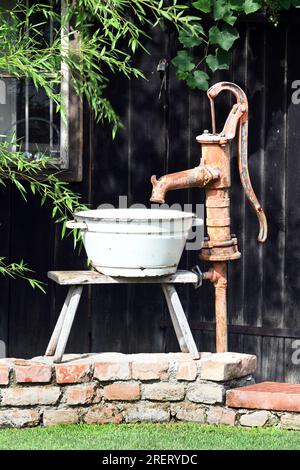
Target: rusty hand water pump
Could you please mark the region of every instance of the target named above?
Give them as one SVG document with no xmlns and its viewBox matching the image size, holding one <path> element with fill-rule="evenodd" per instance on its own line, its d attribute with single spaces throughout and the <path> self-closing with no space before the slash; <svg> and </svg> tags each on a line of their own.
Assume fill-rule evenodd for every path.
<svg viewBox="0 0 300 470">
<path fill-rule="evenodd" d="M 235 137 L 238 126 L 238 163 L 241 182 L 247 197 L 256 212 L 259 223 L 259 229 L 258 242 L 264 242 L 267 237 L 267 222 L 265 214 L 255 194 L 251 184 L 248 169 L 247 151 L 248 143 L 248 103 L 246 95 L 242 89 L 234 83 L 226 82 L 221 82 L 212 86 L 207 93 L 211 105 L 212 127 L 212 133 L 205 131 L 196 138 L 202 149 L 202 156 L 199 166 L 191 169 L 163 176 L 157 180 L 155 174 L 151 178 L 153 188 L 151 202 L 165 203 L 165 193 L 170 190 L 197 187 L 205 187 L 206 199 L 205 197 L 207 235 L 200 248 L 200 259 L 214 263 L 208 272 L 203 273 L 202 277 L 211 281 L 215 288 L 216 343 L 216 352 L 224 352 L 228 350 L 227 317 L 227 261 L 240 258 L 241 254 L 238 250 L 237 238 L 231 234 L 230 225 L 230 189 L 231 185 L 230 166 L 230 145 Z M 233 94 L 236 100 L 228 116 L 223 129 L 220 133 L 216 132 L 214 99 L 220 92 L 226 90 Z"/>
</svg>

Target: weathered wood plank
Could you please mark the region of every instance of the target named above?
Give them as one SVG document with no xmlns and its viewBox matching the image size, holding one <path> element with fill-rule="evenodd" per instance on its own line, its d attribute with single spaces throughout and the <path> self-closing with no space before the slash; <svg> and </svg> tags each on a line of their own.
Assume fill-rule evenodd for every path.
<svg viewBox="0 0 300 470">
<path fill-rule="evenodd" d="M 0 245 L 1 247 L 0 256 L 5 258 L 5 262 L 10 262 L 10 235 L 11 213 L 11 187 L 9 183 L 6 188 L 1 187 L 0 194 Z M 0 305 L 0 358 L 8 356 L 9 351 L 9 325 L 10 303 L 9 304 L 10 296 L 10 280 L 2 276 L 0 284 L 0 296 L 1 300 Z"/>
<path fill-rule="evenodd" d="M 25 203 L 18 191 L 14 189 L 12 200 L 12 220 L 10 237 L 12 258 L 16 261 L 23 259 L 34 272 L 32 276 L 42 281 L 47 282 L 46 274 L 51 264 L 53 252 L 53 223 L 51 219 L 51 210 L 47 204 L 41 207 L 39 198 L 29 193 Z M 29 358 L 44 351 L 48 341 L 50 332 L 49 323 L 51 307 L 48 296 L 38 290 L 31 287 L 28 282 L 15 279 L 11 285 L 11 292 L 9 318 L 9 356 Z"/>
<path fill-rule="evenodd" d="M 81 296 L 83 288 L 82 286 L 76 286 L 71 290 L 70 300 L 63 321 L 60 334 L 58 340 L 56 349 L 54 357 L 54 362 L 61 362 L 61 360 L 65 351 L 68 340 L 73 323 Z"/>
<path fill-rule="evenodd" d="M 130 284 L 135 283 L 140 284 L 147 283 L 151 284 L 172 283 L 186 283 L 197 284 L 198 276 L 194 273 L 190 271 L 179 270 L 175 273 L 167 276 L 147 277 L 143 278 L 139 277 L 135 278 L 119 277 L 112 277 L 93 271 L 48 271 L 48 278 L 60 285 L 92 284 Z"/>
<path fill-rule="evenodd" d="M 190 352 L 194 360 L 195 359 L 199 359 L 199 354 L 183 309 L 179 298 L 175 288 L 173 285 L 162 284 L 162 288 L 168 305 L 169 311 L 176 334 L 182 352 Z"/>
<path fill-rule="evenodd" d="M 268 378 L 268 380 L 281 382 L 284 381 L 284 338 L 280 338 L 264 337 L 262 340 L 262 348 L 261 352 L 262 362 L 262 376 Z"/>
<path fill-rule="evenodd" d="M 265 179 L 266 167 L 264 147 L 265 141 L 265 95 L 266 91 L 265 76 L 265 61 L 266 31 L 262 24 L 249 25 L 247 39 L 247 91 L 249 106 L 248 160 L 248 164 L 250 176 L 253 188 L 263 208 L 266 196 L 265 191 Z M 253 326 L 259 326 L 262 322 L 262 296 L 264 269 L 264 257 L 263 257 L 265 246 L 257 241 L 258 227 L 258 221 L 255 213 L 248 200 L 245 200 L 245 222 L 244 233 L 240 234 L 245 238 L 242 255 L 244 260 L 244 300 L 243 323 Z M 243 191 L 241 185 L 239 190 Z M 256 275 L 252 276 L 255 271 Z"/>
<path fill-rule="evenodd" d="M 231 324 L 228 328 L 230 333 L 235 333 L 233 334 L 239 335 L 255 337 L 259 338 L 260 337 L 283 338 L 292 339 L 292 338 L 300 340 L 300 328 L 276 328 L 257 326 L 241 325 Z M 216 327 L 214 322 L 189 321 L 191 328 L 196 331 L 215 331 Z M 169 321 L 164 321 L 161 323 L 161 327 L 170 327 Z"/>
<path fill-rule="evenodd" d="M 290 383 L 300 383 L 300 334 L 298 339 L 294 339 L 285 338 L 284 343 L 284 380 Z"/>
<path fill-rule="evenodd" d="M 286 26 L 279 25 L 278 28 L 266 27 L 266 74 L 265 87 L 266 105 L 265 128 L 265 159 L 266 163 L 265 172 L 265 211 L 268 218 L 268 239 L 264 247 L 264 266 L 262 320 L 263 326 L 278 327 L 283 327 L 285 279 L 284 278 L 285 252 L 286 181 L 286 82 Z M 282 348 L 277 349 L 276 342 L 270 342 L 267 351 L 263 346 L 263 354 L 266 350 L 268 355 L 272 355 L 272 348 L 274 344 L 274 355 L 265 359 L 270 363 L 283 365 L 282 355 Z M 273 377 L 277 375 L 274 371 Z"/>
<path fill-rule="evenodd" d="M 289 327 L 300 327 L 299 303 L 300 303 L 300 278 L 299 274 L 300 254 L 299 232 L 300 230 L 300 210 L 299 206 L 300 190 L 300 161 L 299 157 L 300 141 L 300 104 L 299 100 L 300 94 L 300 60 L 295 57 L 295 45 L 300 43 L 300 27 L 294 25 L 289 27 L 287 51 L 288 57 L 287 80 L 287 161 L 286 177 L 287 179 L 286 185 L 287 189 L 286 208 L 286 241 L 285 278 L 285 309 L 284 326 Z"/>
<path fill-rule="evenodd" d="M 52 334 L 48 345 L 45 354 L 45 356 L 53 356 L 55 352 L 58 342 L 62 329 L 64 321 L 74 290 L 74 286 L 70 286 L 67 296 L 65 300 L 61 311 Z"/>
</svg>

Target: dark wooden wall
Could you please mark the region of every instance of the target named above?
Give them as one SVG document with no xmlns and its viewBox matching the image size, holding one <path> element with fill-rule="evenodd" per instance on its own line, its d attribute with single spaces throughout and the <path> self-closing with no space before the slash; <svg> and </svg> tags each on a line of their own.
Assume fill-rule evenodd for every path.
<svg viewBox="0 0 300 470">
<path fill-rule="evenodd" d="M 269 223 L 269 239 L 263 247 L 256 242 L 258 230 L 256 218 L 246 200 L 238 177 L 236 151 L 232 157 L 232 231 L 238 235 L 242 259 L 231 263 L 229 293 L 230 350 L 257 354 L 259 362 L 257 378 L 294 382 L 300 382 L 300 366 L 292 363 L 293 343 L 300 335 L 300 277 L 299 273 L 300 249 L 300 106 L 291 103 L 292 82 L 300 78 L 300 59 L 296 48 L 300 42 L 300 24 L 295 14 L 276 28 L 263 22 L 240 23 L 240 39 L 235 47 L 230 71 L 216 74 L 212 81 L 233 80 L 246 90 L 250 104 L 249 168 L 254 188 L 265 209 Z M 150 175 L 190 168 L 199 162 L 199 150 L 194 138 L 205 128 L 210 128 L 208 102 L 204 92 L 190 90 L 175 78 L 174 69 L 170 67 L 167 85 L 159 97 L 162 80 L 155 69 L 160 59 L 175 56 L 176 44 L 172 32 L 163 34 L 155 31 L 149 48 L 151 55 L 142 54 L 137 61 L 147 77 L 145 81 L 112 79 L 109 86 L 109 94 L 124 123 L 124 128 L 112 143 L 109 132 L 94 123 L 86 106 L 84 116 L 84 181 L 71 185 L 93 209 L 103 202 L 118 205 L 118 195 L 128 195 L 128 203 L 148 203 L 150 192 Z M 86 288 L 67 350 L 74 352 L 102 351 L 151 352 L 179 350 L 160 290 L 155 286 L 109 286 Z M 71 239 L 61 241 L 59 230 L 51 221 L 50 208 L 41 208 L 38 199 L 31 197 L 26 205 L 14 189 L 1 189 L 0 208 L 0 226 L 1 255 L 13 260 L 24 258 L 44 281 L 50 269 L 73 269 L 86 267 L 84 255 L 78 257 L 73 249 Z M 0 285 L 0 340 L 6 343 L 6 354 L 10 356 L 32 357 L 43 353 L 66 293 L 65 289 L 48 284 L 46 295 L 33 290 L 22 281 L 12 281 L 2 278 Z M 210 285 L 195 290 L 191 287 L 180 287 L 179 291 L 200 351 L 214 351 L 213 290 Z M 204 201 L 201 189 L 169 192 L 168 203 L 200 203 Z M 217 101 L 219 128 L 230 107 L 230 102 L 226 96 Z M 182 256 L 181 267 L 189 268 L 197 262 L 197 253 L 189 251 Z"/>
</svg>

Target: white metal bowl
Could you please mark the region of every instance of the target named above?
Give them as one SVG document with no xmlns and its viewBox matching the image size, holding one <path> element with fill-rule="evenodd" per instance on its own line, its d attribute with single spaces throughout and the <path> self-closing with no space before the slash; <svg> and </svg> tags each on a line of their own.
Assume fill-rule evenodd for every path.
<svg viewBox="0 0 300 470">
<path fill-rule="evenodd" d="M 75 221 L 67 222 L 67 227 L 80 229 L 87 255 L 93 267 L 98 271 L 108 276 L 141 277 L 167 275 L 175 272 L 181 257 L 191 225 L 202 225 L 203 221 L 191 213 L 174 210 L 154 209 L 99 209 L 79 212 L 74 214 Z"/>
</svg>

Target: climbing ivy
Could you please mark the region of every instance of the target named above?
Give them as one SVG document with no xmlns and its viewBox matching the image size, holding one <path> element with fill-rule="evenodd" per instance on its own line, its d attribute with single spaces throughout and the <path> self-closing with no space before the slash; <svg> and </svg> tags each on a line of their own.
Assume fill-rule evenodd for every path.
<svg viewBox="0 0 300 470">
<path fill-rule="evenodd" d="M 179 34 L 179 41 L 182 47 L 178 50 L 177 55 L 173 58 L 172 63 L 177 69 L 177 78 L 185 81 L 190 88 L 194 89 L 207 90 L 210 78 L 209 73 L 211 74 L 218 70 L 229 70 L 231 56 L 230 52 L 235 42 L 240 37 L 235 25 L 239 17 L 243 15 L 249 15 L 257 12 L 262 11 L 275 26 L 278 24 L 278 19 L 280 12 L 295 7 L 300 9 L 300 0 L 198 0 L 191 3 L 190 10 L 191 16 L 195 15 L 198 19 L 195 23 L 194 31 L 183 27 Z M 199 55 L 200 48 L 202 59 L 196 60 Z"/>
</svg>

